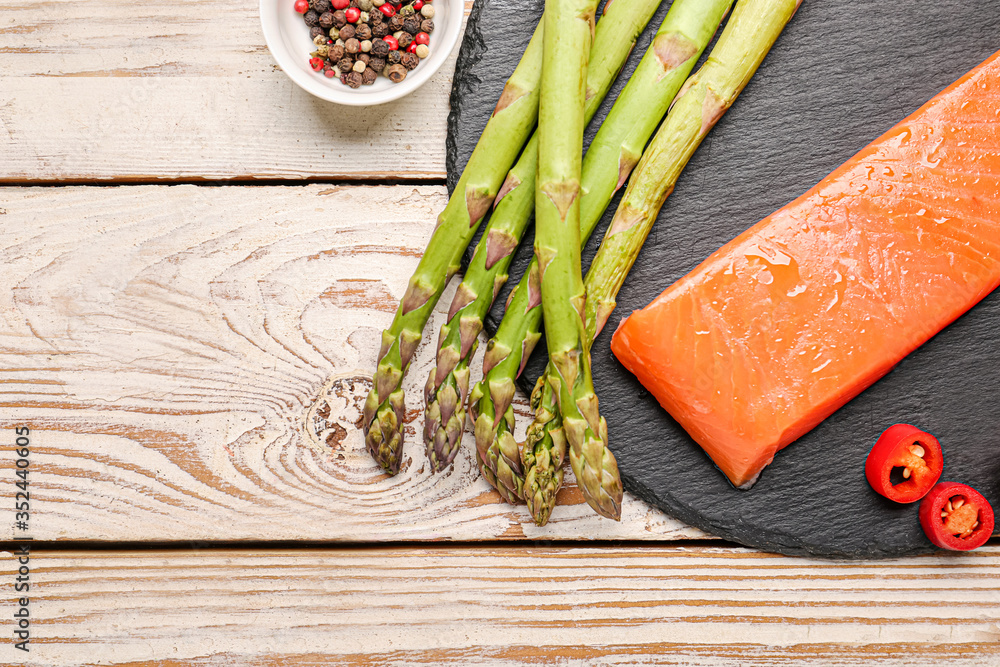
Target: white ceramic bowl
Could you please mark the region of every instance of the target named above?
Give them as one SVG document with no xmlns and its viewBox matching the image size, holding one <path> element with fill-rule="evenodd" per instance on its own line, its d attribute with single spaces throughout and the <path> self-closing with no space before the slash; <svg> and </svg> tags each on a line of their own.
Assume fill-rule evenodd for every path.
<svg viewBox="0 0 1000 667">
<path fill-rule="evenodd" d="M 430 40 L 431 55 L 420 62 L 418 67 L 409 72 L 405 80 L 397 85 L 381 74 L 374 84 L 353 89 L 343 84 L 336 78 L 329 78 L 312 70 L 308 63 L 311 54 L 316 48 L 309 36 L 309 30 L 299 13 L 294 10 L 294 0 L 260 0 L 260 19 L 268 48 L 283 71 L 300 87 L 319 98 L 343 105 L 368 106 L 382 104 L 402 97 L 417 89 L 433 76 L 444 63 L 459 41 L 464 11 L 464 0 L 433 0 L 435 29 Z"/>
</svg>

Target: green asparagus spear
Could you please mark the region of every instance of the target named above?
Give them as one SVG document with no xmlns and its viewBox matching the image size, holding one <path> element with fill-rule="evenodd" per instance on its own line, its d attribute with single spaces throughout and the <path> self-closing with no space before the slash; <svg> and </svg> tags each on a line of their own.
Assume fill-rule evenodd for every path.
<svg viewBox="0 0 1000 667">
<path fill-rule="evenodd" d="M 645 145 L 731 5 L 732 0 L 675 0 L 648 50 L 592 142 L 583 164 L 581 211 L 581 239 L 583 243 L 590 236 L 615 192 L 627 179 Z M 529 430 L 528 446 L 523 453 L 523 469 L 512 434 L 514 423 L 513 411 L 508 409 L 494 427 L 494 388 L 511 387 L 539 338 L 542 321 L 538 287 L 538 264 L 534 259 L 528 271 L 511 295 L 505 316 L 496 335 L 489 343 L 484 361 L 484 379 L 474 387 L 470 396 L 470 408 L 476 421 L 477 448 L 492 477 L 505 486 L 502 495 L 521 489 L 525 479 L 517 473 L 524 469 L 534 469 L 531 494 L 540 508 L 547 505 L 548 509 L 535 515 L 536 520 L 547 518 L 561 480 L 560 468 L 565 454 L 565 439 L 552 440 L 548 432 L 558 427 L 558 422 L 539 419 Z M 541 396 L 546 390 L 540 384 L 533 393 L 535 405 L 553 406 L 552 396 Z M 536 419 L 557 413 L 547 407 L 544 414 L 536 412 Z"/>
<path fill-rule="evenodd" d="M 496 196 L 505 175 L 528 139 L 537 119 L 539 87 L 542 61 L 542 28 L 540 24 L 515 70 L 506 84 L 496 107 L 445 209 L 439 216 L 437 225 L 388 330 L 384 331 L 372 388 L 365 402 L 363 418 L 366 445 L 370 453 L 387 473 L 396 474 L 399 469 L 403 442 L 404 395 L 401 382 L 430 315 L 451 276 L 458 270 L 461 256 Z"/>
<path fill-rule="evenodd" d="M 586 318 L 588 332 L 594 337 L 601 331 L 616 304 L 615 299 L 666 199 L 672 191 L 678 176 L 705 136 L 735 101 L 795 12 L 802 0 L 739 0 L 731 18 L 706 62 L 685 84 L 666 119 L 642 157 L 588 272 Z"/>
<path fill-rule="evenodd" d="M 666 198 L 670 194 L 679 175 L 705 136 L 731 105 L 747 83 L 797 7 L 795 0 L 740 0 L 732 17 L 704 66 L 685 83 L 660 129 L 642 156 L 585 280 L 587 298 L 585 323 L 587 339 L 591 342 L 603 327 L 615 306 L 615 299 Z M 553 416 L 545 408 L 544 393 L 525 447 L 527 453 L 533 437 L 545 443 L 544 436 L 548 431 L 558 431 L 558 414 Z M 575 461 L 575 451 L 570 451 L 570 460 L 575 474 L 586 473 L 586 461 Z M 530 486 L 527 481 L 533 472 L 528 468 L 524 493 L 527 497 Z M 553 371 L 551 362 L 546 376 Z"/>
<path fill-rule="evenodd" d="M 596 496 L 587 492 L 595 486 L 581 485 L 587 502 L 602 515 L 617 519 L 620 515 L 621 485 L 609 483 L 608 477 L 617 478 L 617 467 L 606 445 L 606 425 L 599 413 L 598 400 L 591 381 L 590 352 L 584 322 L 586 296 L 581 269 L 580 226 L 580 203 L 585 92 L 585 78 L 596 0 L 546 0 L 543 69 L 540 87 L 538 136 L 539 140 L 535 211 L 536 219 L 535 254 L 539 261 L 542 307 L 546 323 L 546 341 L 552 368 L 545 381 L 553 387 L 556 408 L 561 412 L 562 424 L 557 431 L 566 438 L 572 458 L 584 461 L 581 478 L 594 484 L 601 492 Z"/>
<path fill-rule="evenodd" d="M 465 418 L 465 401 L 471 362 L 484 320 L 500 288 L 508 278 L 507 273 L 513 254 L 520 242 L 534 209 L 534 187 L 537 164 L 537 137 L 532 137 L 518 161 L 508 174 L 472 260 L 450 306 L 448 320 L 441 328 L 436 365 L 430 372 L 425 389 L 425 413 L 424 440 L 432 470 L 438 471 L 450 465 L 458 451 Z M 660 0 L 617 0 L 608 6 L 596 29 L 587 76 L 586 122 L 590 120 L 603 100 L 640 34 L 656 10 Z M 509 380 L 491 396 L 503 406 L 513 398 L 513 379 Z M 503 497 L 517 499 L 520 491 Z M 515 466 L 520 469 L 519 459 L 515 456 Z"/>
</svg>

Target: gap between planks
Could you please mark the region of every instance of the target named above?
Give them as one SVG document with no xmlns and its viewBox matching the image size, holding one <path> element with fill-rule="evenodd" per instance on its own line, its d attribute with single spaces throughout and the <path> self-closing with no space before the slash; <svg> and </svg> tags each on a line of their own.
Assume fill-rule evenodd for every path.
<svg viewBox="0 0 1000 667">
<path fill-rule="evenodd" d="M 185 553 L 174 551 L 113 552 L 31 551 L 33 652 L 17 664 L 72 665 L 262 665 L 435 664 L 541 664 L 582 665 L 671 664 L 711 666 L 868 665 L 995 665 L 1000 655 L 1000 549 L 992 547 L 966 554 L 939 554 L 880 562 L 850 562 L 781 557 L 739 548 L 639 546 L 622 547 L 497 545 L 488 547 L 408 547 L 260 552 L 246 549 Z M 0 554 L 0 581 L 14 577 L 17 565 L 12 554 Z"/>
</svg>

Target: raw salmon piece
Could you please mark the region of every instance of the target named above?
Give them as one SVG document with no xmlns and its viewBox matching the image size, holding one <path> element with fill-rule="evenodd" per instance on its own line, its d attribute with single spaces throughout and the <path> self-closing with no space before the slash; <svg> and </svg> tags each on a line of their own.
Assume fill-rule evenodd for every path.
<svg viewBox="0 0 1000 667">
<path fill-rule="evenodd" d="M 623 320 L 612 340 L 612 351 L 704 449 L 735 486 L 748 488 L 780 449 L 792 443 L 889 371 L 894 365 L 994 290 L 1000 281 L 1000 51 L 842 165 L 812 189 L 727 244 L 645 307 Z"/>
</svg>

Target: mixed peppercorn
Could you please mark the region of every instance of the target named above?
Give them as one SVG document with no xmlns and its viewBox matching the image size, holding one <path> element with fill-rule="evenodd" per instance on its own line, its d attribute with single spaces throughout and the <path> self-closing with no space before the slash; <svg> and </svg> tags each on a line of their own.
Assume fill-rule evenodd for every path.
<svg viewBox="0 0 1000 667">
<path fill-rule="evenodd" d="M 330 78 L 338 77 L 343 84 L 354 88 L 373 84 L 380 73 L 398 84 L 430 54 L 429 44 L 434 25 L 435 10 L 430 0 L 409 0 L 397 3 L 384 0 L 295 0 L 294 9 L 302 15 L 317 49 L 310 54 L 310 68 Z"/>
</svg>

